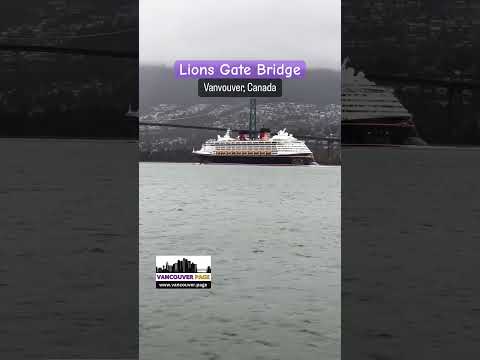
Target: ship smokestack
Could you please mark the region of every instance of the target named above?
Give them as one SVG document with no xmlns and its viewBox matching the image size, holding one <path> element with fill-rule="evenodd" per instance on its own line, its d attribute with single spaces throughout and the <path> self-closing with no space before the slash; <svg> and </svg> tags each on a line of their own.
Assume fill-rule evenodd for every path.
<svg viewBox="0 0 480 360">
<path fill-rule="evenodd" d="M 249 138 L 249 131 L 239 131 L 239 139 L 242 140 L 248 140 Z"/>
<path fill-rule="evenodd" d="M 270 129 L 266 128 L 262 128 L 261 130 L 260 128 L 260 137 L 259 135 L 260 140 L 268 140 L 270 137 Z"/>
</svg>

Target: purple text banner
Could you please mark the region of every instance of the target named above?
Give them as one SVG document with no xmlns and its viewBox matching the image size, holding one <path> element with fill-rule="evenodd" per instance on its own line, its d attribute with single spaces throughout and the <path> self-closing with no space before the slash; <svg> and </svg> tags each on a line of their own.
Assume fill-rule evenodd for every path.
<svg viewBox="0 0 480 360">
<path fill-rule="evenodd" d="M 243 61 L 215 60 L 204 61 L 190 60 L 179 60 L 175 62 L 174 68 L 175 74 L 177 79 L 219 79 L 223 78 L 236 79 L 301 79 L 305 77 L 306 71 L 306 65 L 304 61 L 282 61 L 278 60 L 274 61 L 250 60 Z"/>
</svg>

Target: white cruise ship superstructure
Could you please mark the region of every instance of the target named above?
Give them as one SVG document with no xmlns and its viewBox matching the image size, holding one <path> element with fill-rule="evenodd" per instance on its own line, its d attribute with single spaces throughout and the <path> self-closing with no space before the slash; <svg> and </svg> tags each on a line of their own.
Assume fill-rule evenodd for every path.
<svg viewBox="0 0 480 360">
<path fill-rule="evenodd" d="M 259 137 L 249 138 L 247 131 L 240 132 L 238 137 L 232 137 L 229 129 L 224 136 L 217 135 L 217 139 L 207 140 L 202 146 L 200 150 L 194 150 L 193 153 L 198 157 L 201 162 L 240 163 L 267 164 L 290 164 L 297 165 L 310 164 L 314 163 L 314 158 L 312 153 L 306 145 L 304 141 L 296 139 L 293 135 L 288 133 L 285 129 L 279 131 L 276 135 L 270 136 L 270 130 L 264 128 L 259 131 Z"/>
<path fill-rule="evenodd" d="M 347 60 L 342 64 L 342 143 L 379 143 L 402 144 L 409 139 L 417 136 L 412 116 L 396 97 L 391 89 L 379 86 L 374 82 L 367 79 L 363 72 L 356 73 L 354 69 L 347 66 Z"/>
</svg>

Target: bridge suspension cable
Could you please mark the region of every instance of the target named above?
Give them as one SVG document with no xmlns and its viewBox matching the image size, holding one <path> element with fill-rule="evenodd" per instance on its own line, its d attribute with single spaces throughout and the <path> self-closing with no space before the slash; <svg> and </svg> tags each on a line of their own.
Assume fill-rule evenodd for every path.
<svg viewBox="0 0 480 360">
<path fill-rule="evenodd" d="M 128 29 L 99 33 L 81 34 L 61 34 L 53 32 L 48 33 L 42 31 L 42 37 L 25 36 L 13 35 L 0 36 L 0 40 L 5 41 L 11 41 L 22 40 L 47 42 L 76 39 L 90 38 L 111 36 L 116 35 L 128 33 L 134 33 L 139 31 L 133 27 Z M 44 37 L 44 35 L 51 36 L 49 37 Z"/>
<path fill-rule="evenodd" d="M 367 78 L 373 81 L 396 83 L 403 84 L 408 84 L 428 86 L 448 87 L 465 88 L 480 88 L 480 81 L 475 80 L 453 79 L 439 79 L 425 78 L 417 76 L 406 76 L 400 75 L 384 74 L 370 73 Z"/>
<path fill-rule="evenodd" d="M 10 44 L 0 43 L 0 51 L 25 52 L 40 52 L 49 53 L 64 54 L 75 55 L 98 56 L 102 56 L 116 58 L 134 59 L 138 59 L 138 51 L 107 50 L 93 49 L 80 48 L 66 47 L 50 46 L 38 45 L 24 45 Z"/>
</svg>

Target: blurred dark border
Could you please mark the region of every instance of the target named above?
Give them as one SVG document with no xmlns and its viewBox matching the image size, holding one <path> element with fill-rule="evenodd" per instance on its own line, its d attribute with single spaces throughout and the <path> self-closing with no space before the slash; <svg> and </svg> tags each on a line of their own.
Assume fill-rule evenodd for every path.
<svg viewBox="0 0 480 360">
<path fill-rule="evenodd" d="M 0 29 L 0 52 L 2 81 L 0 87 L 0 116 L 2 120 L 0 136 L 75 138 L 138 138 L 138 3 L 128 0 L 103 2 L 68 0 L 48 1 L 42 4 L 29 0 L 19 0 L 2 11 L 3 20 Z"/>
<path fill-rule="evenodd" d="M 342 146 L 342 359 L 444 359 L 477 357 L 479 352 L 479 316 L 480 291 L 476 277 L 480 267 L 477 258 L 480 235 L 478 218 L 480 214 L 478 176 L 480 123 L 479 90 L 476 86 L 480 77 L 479 44 L 480 5 L 472 1 L 353 1 L 342 0 L 342 58 L 349 58 L 352 66 L 380 85 L 391 87 L 402 104 L 412 113 L 418 131 L 430 146 Z"/>
<path fill-rule="evenodd" d="M 20 359 L 73 358 L 138 359 L 138 1 L 124 0 L 93 1 L 89 0 L 61 0 L 40 2 L 32 0 L 17 0 L 2 8 L 0 16 L 0 119 L 0 157 L 3 168 L 0 184 L 0 288 L 2 329 L 0 333 L 0 352 L 3 358 Z"/>
</svg>

